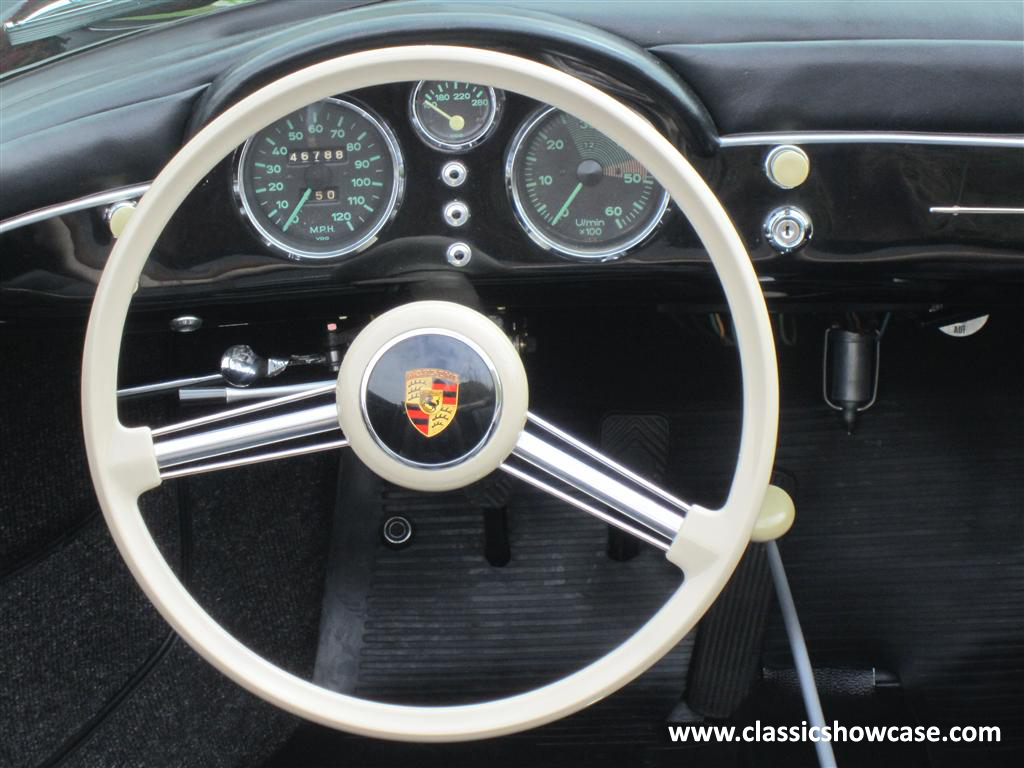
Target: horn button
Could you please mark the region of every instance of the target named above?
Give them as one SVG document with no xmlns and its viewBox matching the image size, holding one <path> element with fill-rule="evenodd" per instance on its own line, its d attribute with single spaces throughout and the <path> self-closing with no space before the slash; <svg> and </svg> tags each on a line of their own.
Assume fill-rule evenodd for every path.
<svg viewBox="0 0 1024 768">
<path fill-rule="evenodd" d="M 361 387 L 361 404 L 364 420 L 372 437 L 382 449 L 402 462 L 414 467 L 437 468 L 455 465 L 471 457 L 483 447 L 494 432 L 501 411 L 501 387 L 493 365 L 471 340 L 449 331 L 423 329 L 400 336 L 383 347 L 369 363 Z"/>
</svg>

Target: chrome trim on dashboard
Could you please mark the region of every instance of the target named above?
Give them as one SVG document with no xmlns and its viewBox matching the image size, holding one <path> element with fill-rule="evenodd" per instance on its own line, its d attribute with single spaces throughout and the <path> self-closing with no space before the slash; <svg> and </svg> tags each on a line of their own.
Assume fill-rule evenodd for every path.
<svg viewBox="0 0 1024 768">
<path fill-rule="evenodd" d="M 955 205 L 951 206 L 933 206 L 929 208 L 929 212 L 935 214 L 949 214 L 955 216 L 962 214 L 1008 215 L 1024 215 L 1024 207 L 999 207 L 977 206 L 964 206 Z"/>
<path fill-rule="evenodd" d="M 785 144 L 801 145 L 816 144 L 904 144 L 1017 148 L 1024 149 L 1024 135 L 958 134 L 926 133 L 922 132 L 840 131 L 750 133 L 719 136 L 718 145 L 723 148 Z"/>
<path fill-rule="evenodd" d="M 717 140 L 721 148 L 768 146 L 783 144 L 803 145 L 818 144 L 907 144 L 945 146 L 967 146 L 1024 149 L 1024 135 L 957 134 L 867 131 L 861 132 L 821 131 L 816 132 L 743 133 L 722 136 Z M 0 221 L 0 234 L 51 218 L 91 208 L 139 198 L 147 191 L 151 183 L 147 182 L 100 192 L 37 209 Z M 1024 209 L 1010 208 L 972 208 L 951 206 L 930 208 L 932 213 L 1000 213 L 1015 214 Z"/>
<path fill-rule="evenodd" d="M 139 198 L 149 189 L 151 183 L 146 183 L 129 186 L 92 194 L 69 201 L 56 204 L 37 209 L 0 221 L 0 234 L 47 219 L 95 207 L 103 206 L 118 202 Z"/>
</svg>

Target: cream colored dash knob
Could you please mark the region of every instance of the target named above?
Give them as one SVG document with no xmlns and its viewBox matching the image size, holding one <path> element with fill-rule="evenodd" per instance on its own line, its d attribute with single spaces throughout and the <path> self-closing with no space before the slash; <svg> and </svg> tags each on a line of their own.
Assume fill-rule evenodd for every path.
<svg viewBox="0 0 1024 768">
<path fill-rule="evenodd" d="M 791 145 L 781 145 L 772 149 L 765 160 L 765 172 L 769 179 L 776 185 L 785 189 L 792 189 L 802 184 L 809 177 L 810 163 L 808 156 L 801 148 Z"/>
<path fill-rule="evenodd" d="M 104 216 L 112 236 L 116 239 L 122 234 L 136 207 L 135 201 L 122 201 L 113 204 L 105 211 Z"/>
</svg>

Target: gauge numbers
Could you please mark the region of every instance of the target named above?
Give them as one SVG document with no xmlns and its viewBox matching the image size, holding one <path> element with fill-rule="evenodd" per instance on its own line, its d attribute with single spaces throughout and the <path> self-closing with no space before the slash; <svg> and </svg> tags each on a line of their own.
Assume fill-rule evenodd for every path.
<svg viewBox="0 0 1024 768">
<path fill-rule="evenodd" d="M 400 202 L 403 185 L 403 162 L 393 134 L 381 120 L 354 103 L 329 98 L 303 108 L 274 123 L 250 138 L 241 150 L 236 179 L 242 207 L 249 220 L 269 245 L 296 259 L 334 258 L 362 249 L 374 241 L 378 232 L 390 219 Z"/>
<path fill-rule="evenodd" d="M 617 144 L 581 120 L 554 108 L 547 108 L 526 121 L 513 141 L 506 165 L 506 180 L 518 218 L 529 236 L 544 247 L 575 258 L 604 259 L 620 255 L 646 238 L 660 222 L 668 203 L 668 195 L 643 166 Z"/>
<path fill-rule="evenodd" d="M 420 81 L 413 91 L 410 103 L 410 116 L 417 134 L 429 145 L 447 152 L 461 152 L 476 146 L 486 138 L 495 126 L 502 99 L 500 93 L 489 87 L 458 81 Z"/>
</svg>

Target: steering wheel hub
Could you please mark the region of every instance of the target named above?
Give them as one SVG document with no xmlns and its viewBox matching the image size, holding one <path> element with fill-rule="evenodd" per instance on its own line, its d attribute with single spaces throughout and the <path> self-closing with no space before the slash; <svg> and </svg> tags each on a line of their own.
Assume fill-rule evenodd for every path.
<svg viewBox="0 0 1024 768">
<path fill-rule="evenodd" d="M 501 412 L 501 386 L 494 366 L 482 350 L 468 338 L 450 331 L 429 330 L 411 332 L 393 340 L 381 350 L 366 370 L 360 392 L 360 406 L 371 435 L 379 446 L 398 460 L 415 467 L 439 468 L 461 463 L 481 449 L 494 432 Z"/>
<path fill-rule="evenodd" d="M 377 317 L 359 333 L 346 354 L 339 372 L 337 398 L 340 426 L 358 457 L 386 480 L 414 490 L 435 491 L 463 487 L 495 471 L 510 454 L 526 422 L 528 399 L 527 376 L 515 348 L 500 328 L 486 316 L 464 306 L 442 301 L 421 301 L 400 306 Z"/>
</svg>

